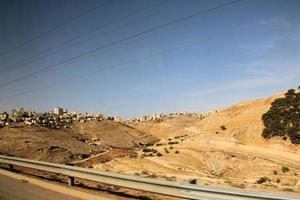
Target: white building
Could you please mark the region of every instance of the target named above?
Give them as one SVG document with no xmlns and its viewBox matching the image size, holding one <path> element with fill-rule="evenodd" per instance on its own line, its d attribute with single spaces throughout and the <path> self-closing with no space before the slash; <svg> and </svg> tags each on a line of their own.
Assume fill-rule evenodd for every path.
<svg viewBox="0 0 300 200">
<path fill-rule="evenodd" d="M 62 115 L 67 112 L 67 110 L 59 107 L 58 107 L 54 108 L 54 109 L 53 113 L 57 115 Z"/>
</svg>

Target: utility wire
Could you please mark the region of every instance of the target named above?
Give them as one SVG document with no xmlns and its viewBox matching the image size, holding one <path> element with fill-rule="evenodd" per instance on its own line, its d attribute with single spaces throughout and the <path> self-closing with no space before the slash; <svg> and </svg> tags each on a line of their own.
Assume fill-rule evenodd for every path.
<svg viewBox="0 0 300 200">
<path fill-rule="evenodd" d="M 94 7 L 88 9 L 75 16 L 74 16 L 63 22 L 54 26 L 51 28 L 41 33 L 30 39 L 25 41 L 20 44 L 9 49 L 5 51 L 0 53 L 0 57 L 1 57 L 8 54 L 13 51 L 25 46 L 38 39 L 60 28 L 85 15 L 91 12 L 112 2 L 112 0 L 109 0 Z"/>
<path fill-rule="evenodd" d="M 94 36 L 89 37 L 85 39 L 74 44 L 72 44 L 68 46 L 63 47 L 69 43 L 77 40 L 102 28 L 121 21 L 126 20 L 126 19 L 143 12 L 148 9 L 150 10 L 155 9 L 156 5 L 152 7 L 146 7 L 142 9 L 138 10 L 135 11 L 125 16 L 101 25 L 94 28 L 77 36 L 67 40 L 63 41 L 63 42 L 51 47 L 44 50 L 24 59 L 16 63 L 3 67 L 3 70 L 0 70 L 0 74 L 2 75 L 9 72 L 22 67 L 35 61 L 34 58 L 41 59 L 49 56 L 64 49 L 68 48 L 87 41 L 101 36 L 119 29 L 115 29 L 103 32 Z M 159 2 L 161 3 L 170 0 L 163 0 Z M 127 27 L 128 23 L 122 26 L 123 27 Z M 163 11 L 168 10 L 167 8 Z M 150 15 L 148 16 L 152 16 L 154 15 Z M 62 47 L 64 48 L 60 48 L 58 47 Z M 49 54 L 44 54 L 47 53 Z"/>
<path fill-rule="evenodd" d="M 7 73 L 23 67 L 31 63 L 36 61 L 47 57 L 63 50 L 68 49 L 71 47 L 79 45 L 84 42 L 86 42 L 115 31 L 119 31 L 123 29 L 123 28 L 127 28 L 130 23 L 131 22 L 123 24 L 121 27 L 102 32 L 101 33 L 94 36 L 93 35 L 77 42 L 66 46 L 63 45 L 68 43 L 80 38 L 97 30 L 100 28 L 110 24 L 117 21 L 121 21 L 127 18 L 135 15 L 142 12 L 148 8 L 150 8 L 148 6 L 147 8 L 139 11 L 134 12 L 128 15 L 123 18 L 120 18 L 115 21 L 108 23 L 84 33 L 64 42 L 49 48 L 36 54 L 29 57 L 17 63 L 7 66 L 6 66 L 4 70 L 0 71 L 0 75 L 3 75 Z M 146 18 L 151 17 L 157 15 L 166 11 L 170 9 L 168 8 L 155 13 L 151 13 L 150 15 L 143 16 L 143 18 L 148 17 Z M 256 2 L 251 2 L 251 4 L 249 4 L 241 8 L 248 8 L 258 3 Z M 190 4 L 191 2 L 190 3 L 182 5 L 182 6 L 186 6 Z M 160 2 L 166 1 L 170 1 L 168 0 L 163 0 Z M 35 60 L 31 60 L 31 59 L 37 57 Z M 62 49 L 58 47 L 63 46 Z M 154 8 L 152 7 L 151 6 L 150 10 Z M 44 54 L 48 52 L 50 53 L 46 54 Z M 26 61 L 28 62 L 23 62 Z M 18 65 L 21 64 L 23 65 Z"/>
<path fill-rule="evenodd" d="M 116 41 L 110 43 L 103 46 L 98 47 L 94 49 L 81 54 L 73 57 L 48 66 L 44 68 L 40 69 L 28 74 L 15 79 L 7 82 L 0 85 L 0 89 L 14 83 L 25 79 L 37 74 L 48 71 L 58 66 L 66 64 L 70 62 L 78 61 L 80 59 L 90 56 L 95 53 L 101 50 L 115 45 L 135 38 L 145 34 L 150 33 L 174 24 L 179 23 L 181 22 L 198 16 L 219 9 L 235 4 L 241 1 L 242 0 L 236 0 L 229 2 L 215 7 L 200 11 L 194 14 L 174 20 L 170 22 L 148 29 L 139 33 L 134 34 Z"/>
<path fill-rule="evenodd" d="M 298 17 L 300 17 L 300 13 L 295 15 L 291 15 L 287 17 L 278 18 L 273 20 L 267 20 L 266 22 L 255 25 L 237 30 L 228 32 L 219 33 L 205 39 L 195 41 L 191 42 L 175 47 L 164 50 L 150 55 L 137 58 L 129 60 L 123 63 L 115 64 L 107 66 L 103 68 L 74 76 L 67 79 L 52 83 L 39 87 L 29 90 L 28 90 L 18 93 L 5 97 L 1 98 L 0 100 L 10 99 L 10 98 L 30 93 L 43 89 L 55 86 L 66 82 L 70 82 L 70 81 L 88 76 L 94 75 L 94 74 L 120 67 L 126 65 L 138 62 L 149 59 L 176 51 L 198 44 L 200 45 L 213 40 L 229 37 L 260 28 L 281 21 L 283 21 L 291 19 Z"/>
</svg>

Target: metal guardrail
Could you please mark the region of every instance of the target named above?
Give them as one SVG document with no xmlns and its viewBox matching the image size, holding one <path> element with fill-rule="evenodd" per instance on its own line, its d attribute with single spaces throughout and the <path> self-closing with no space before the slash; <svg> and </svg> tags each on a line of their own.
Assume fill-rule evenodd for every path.
<svg viewBox="0 0 300 200">
<path fill-rule="evenodd" d="M 69 184 L 72 185 L 74 181 L 74 178 L 78 178 L 122 187 L 165 195 L 190 199 L 212 200 L 213 199 L 227 200 L 231 199 L 246 200 L 254 199 L 279 200 L 300 200 L 300 197 L 284 195 L 274 193 L 258 192 L 250 191 L 239 189 L 235 189 L 212 187 L 189 184 L 184 184 L 172 182 L 140 177 L 108 172 L 103 172 L 98 170 L 71 166 L 31 160 L 12 157 L 4 156 L 0 156 L 0 163 L 8 164 L 11 168 L 14 166 L 18 166 L 55 173 L 61 174 L 69 177 Z"/>
</svg>

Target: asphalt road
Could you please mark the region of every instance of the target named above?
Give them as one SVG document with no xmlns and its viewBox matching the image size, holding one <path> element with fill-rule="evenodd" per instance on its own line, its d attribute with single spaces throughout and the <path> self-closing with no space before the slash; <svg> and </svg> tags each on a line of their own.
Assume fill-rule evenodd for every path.
<svg viewBox="0 0 300 200">
<path fill-rule="evenodd" d="M 29 183 L 25 181 L 19 180 L 9 177 L 1 175 L 0 176 L 0 200 L 83 200 L 78 198 L 67 195 L 40 187 L 37 186 Z"/>
</svg>

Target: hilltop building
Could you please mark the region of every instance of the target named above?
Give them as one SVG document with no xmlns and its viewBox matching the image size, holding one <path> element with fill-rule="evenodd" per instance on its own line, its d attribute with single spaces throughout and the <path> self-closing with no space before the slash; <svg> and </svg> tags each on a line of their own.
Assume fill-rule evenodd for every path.
<svg viewBox="0 0 300 200">
<path fill-rule="evenodd" d="M 54 108 L 54 109 L 53 113 L 57 115 L 62 115 L 66 113 L 67 113 L 67 109 L 62 108 L 58 107 Z"/>
</svg>

